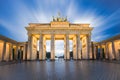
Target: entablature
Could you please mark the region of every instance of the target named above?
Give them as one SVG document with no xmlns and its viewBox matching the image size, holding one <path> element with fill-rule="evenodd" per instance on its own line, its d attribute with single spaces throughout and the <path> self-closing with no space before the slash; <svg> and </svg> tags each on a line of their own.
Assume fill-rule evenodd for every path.
<svg viewBox="0 0 120 80">
<path fill-rule="evenodd" d="M 27 27 L 25 28 L 29 31 L 30 30 L 92 30 L 94 28 L 92 27 L 51 27 L 53 28 L 49 27 Z"/>
<path fill-rule="evenodd" d="M 57 30 L 53 30 L 49 31 L 51 30 L 46 30 L 36 31 L 32 30 L 34 31 L 29 31 L 28 34 L 91 34 L 91 31 L 86 31 L 88 30 L 82 31 L 76 30 L 72 31 L 74 30 L 67 30 L 63 31 L 65 30 L 61 30 L 55 31 Z"/>
<path fill-rule="evenodd" d="M 67 22 L 53 22 L 49 23 L 29 23 L 29 26 L 26 27 L 32 28 L 30 27 L 35 28 L 70 28 L 74 27 L 75 28 L 79 28 L 90 27 L 90 24 L 74 24 Z"/>
</svg>

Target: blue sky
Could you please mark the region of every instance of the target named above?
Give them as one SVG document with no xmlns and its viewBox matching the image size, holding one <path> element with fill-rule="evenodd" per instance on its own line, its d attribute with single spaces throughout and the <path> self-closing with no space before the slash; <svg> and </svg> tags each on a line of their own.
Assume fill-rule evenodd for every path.
<svg viewBox="0 0 120 80">
<path fill-rule="evenodd" d="M 20 41 L 27 41 L 27 32 L 24 27 L 28 25 L 28 23 L 47 23 L 51 21 L 53 16 L 57 15 L 58 12 L 60 12 L 62 16 L 67 16 L 70 23 L 90 23 L 93 28 L 94 26 L 94 30 L 92 32 L 92 40 L 95 41 L 100 41 L 110 37 L 116 35 L 120 33 L 120 0 L 0 0 L 0 34 L 4 35 L 15 40 Z"/>
</svg>

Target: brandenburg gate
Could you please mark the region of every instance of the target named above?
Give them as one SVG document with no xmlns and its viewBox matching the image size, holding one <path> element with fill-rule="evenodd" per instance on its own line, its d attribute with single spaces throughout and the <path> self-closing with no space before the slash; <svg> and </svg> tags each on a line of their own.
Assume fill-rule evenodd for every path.
<svg viewBox="0 0 120 80">
<path fill-rule="evenodd" d="M 67 21 L 67 18 L 57 17 L 53 17 L 53 20 L 49 23 L 30 23 L 26 28 L 26 29 L 28 32 L 28 41 L 27 58 L 29 60 L 36 60 L 38 44 L 39 41 L 39 59 L 41 60 L 45 60 L 46 58 L 46 40 L 50 40 L 51 42 L 51 52 L 50 54 L 51 58 L 49 59 L 54 60 L 55 58 L 55 40 L 64 40 L 64 58 L 65 60 L 69 60 L 70 59 L 70 55 L 69 44 L 70 46 L 69 40 L 72 40 L 73 42 L 73 50 L 72 48 L 73 54 L 73 59 L 89 59 L 90 55 L 91 36 L 91 32 L 93 28 L 89 26 L 91 25 L 89 24 L 74 24 Z"/>
</svg>

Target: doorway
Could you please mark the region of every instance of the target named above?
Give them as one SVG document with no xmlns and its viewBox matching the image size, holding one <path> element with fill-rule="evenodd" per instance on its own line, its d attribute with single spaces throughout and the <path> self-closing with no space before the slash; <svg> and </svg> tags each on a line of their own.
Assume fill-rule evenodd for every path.
<svg viewBox="0 0 120 80">
<path fill-rule="evenodd" d="M 49 60 L 50 60 L 51 56 L 51 40 L 46 40 L 46 59 Z"/>
<path fill-rule="evenodd" d="M 103 47 L 102 50 L 102 58 L 105 59 L 105 52 Z"/>
<path fill-rule="evenodd" d="M 15 60 L 15 49 L 13 47 L 12 52 L 12 59 Z"/>
<path fill-rule="evenodd" d="M 55 40 L 55 60 L 64 59 L 64 40 Z"/>
<path fill-rule="evenodd" d="M 69 47 L 70 55 L 70 59 L 73 59 L 73 40 L 69 40 Z"/>
<path fill-rule="evenodd" d="M 118 49 L 119 59 L 120 57 L 120 49 Z"/>
</svg>

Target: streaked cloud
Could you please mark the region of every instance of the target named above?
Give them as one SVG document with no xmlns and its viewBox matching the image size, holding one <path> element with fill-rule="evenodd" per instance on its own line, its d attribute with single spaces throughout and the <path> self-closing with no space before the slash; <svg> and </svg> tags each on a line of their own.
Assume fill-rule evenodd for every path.
<svg viewBox="0 0 120 80">
<path fill-rule="evenodd" d="M 93 26 L 94 28 L 94 30 L 92 32 L 92 40 L 95 41 L 100 41 L 105 39 L 111 36 L 112 35 L 118 34 L 120 33 L 118 30 L 116 31 L 115 29 L 120 29 L 120 25 L 119 27 L 120 21 L 120 16 L 119 18 L 120 12 L 120 8 L 118 4 L 120 2 L 116 0 L 111 3 L 110 2 L 112 1 L 105 0 L 107 1 L 100 0 L 102 1 L 98 1 L 94 0 L 92 1 L 86 0 L 81 0 L 77 1 L 73 0 L 35 0 L 8 0 L 6 4 L 6 1 L 2 0 L 0 4 L 1 13 L 0 14 L 0 24 L 1 26 L 0 27 L 4 27 L 5 29 L 9 31 L 9 32 L 12 36 L 13 39 L 13 36 L 15 40 L 20 41 L 27 41 L 27 32 L 24 27 L 28 25 L 28 23 L 48 23 L 52 20 L 52 16 L 56 16 L 59 11 L 61 14 L 61 16 L 66 16 L 68 17 L 68 21 L 70 21 L 70 23 L 90 23 L 92 28 Z M 62 46 L 57 52 L 63 53 L 62 48 Z M 62 42 L 59 42 L 58 45 L 61 46 L 63 45 Z M 108 29 L 112 29 L 113 27 L 114 29 L 114 32 L 113 32 Z M 70 46 L 70 50 L 72 50 L 72 46 Z M 47 46 L 51 45 L 48 42 Z M 48 51 L 51 49 L 47 48 Z M 110 7 L 106 6 L 106 5 L 110 5 L 108 6 Z M 72 45 L 71 41 L 70 44 L 71 45 Z M 113 33 L 115 34 L 110 34 Z M 2 34 L 4 34 L 3 32 Z M 109 4 L 108 3 L 109 1 Z"/>
</svg>

